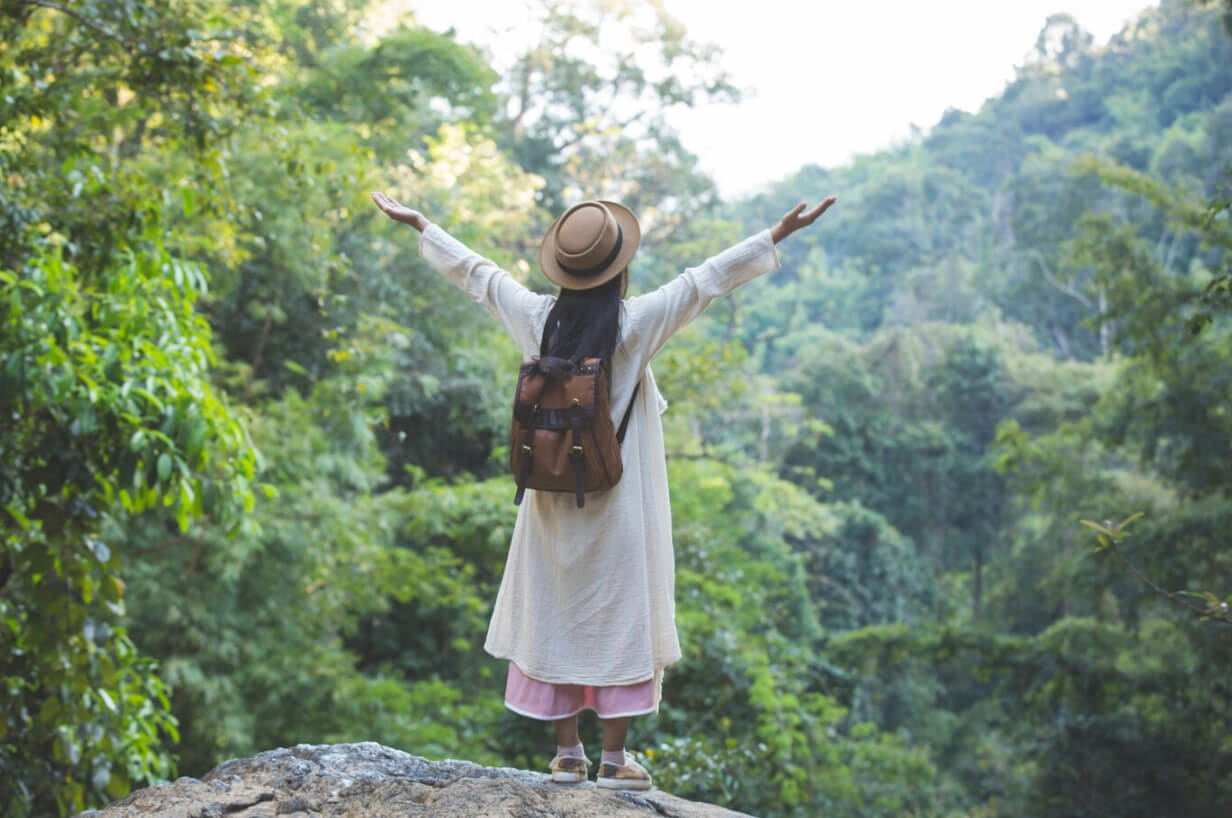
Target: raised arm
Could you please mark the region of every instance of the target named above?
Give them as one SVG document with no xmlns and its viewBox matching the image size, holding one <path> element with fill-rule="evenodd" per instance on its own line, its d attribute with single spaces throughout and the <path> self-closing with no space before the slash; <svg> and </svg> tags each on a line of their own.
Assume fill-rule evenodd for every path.
<svg viewBox="0 0 1232 818">
<path fill-rule="evenodd" d="M 428 263 L 452 281 L 473 300 L 484 305 L 500 320 L 524 354 L 532 354 L 539 346 L 534 324 L 535 316 L 546 307 L 552 298 L 532 292 L 493 262 L 472 251 L 429 220 L 420 212 L 405 206 L 382 193 L 372 193 L 373 202 L 391 219 L 412 226 L 421 233 L 420 253 Z"/>
<path fill-rule="evenodd" d="M 786 214 L 780 222 L 709 259 L 699 266 L 686 271 L 655 291 L 632 299 L 629 303 L 630 334 L 645 365 L 672 335 L 695 318 L 716 298 L 728 294 L 742 284 L 779 267 L 775 245 L 796 231 L 812 224 L 837 200 L 831 196 L 808 212 L 802 202 Z"/>
</svg>

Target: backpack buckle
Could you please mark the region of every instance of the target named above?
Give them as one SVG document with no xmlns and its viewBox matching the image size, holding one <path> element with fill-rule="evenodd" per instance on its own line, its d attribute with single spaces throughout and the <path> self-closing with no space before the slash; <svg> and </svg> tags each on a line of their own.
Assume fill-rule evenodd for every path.
<svg viewBox="0 0 1232 818">
<path fill-rule="evenodd" d="M 583 452 L 583 447 L 580 445 L 573 445 L 571 449 L 572 453 L 581 455 Z"/>
</svg>

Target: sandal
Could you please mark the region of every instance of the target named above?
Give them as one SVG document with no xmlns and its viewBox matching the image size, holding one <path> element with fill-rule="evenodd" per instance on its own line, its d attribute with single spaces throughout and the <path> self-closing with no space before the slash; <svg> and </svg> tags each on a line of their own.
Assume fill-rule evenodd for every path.
<svg viewBox="0 0 1232 818">
<path fill-rule="evenodd" d="M 560 783 L 576 783 L 588 780 L 588 773 L 589 761 L 585 758 L 566 756 L 557 756 L 552 759 L 549 766 L 552 781 Z"/>
<path fill-rule="evenodd" d="M 599 788 L 626 790 L 647 790 L 651 788 L 652 779 L 649 773 L 626 752 L 624 765 L 617 765 L 610 763 L 604 763 L 600 765 L 596 782 Z"/>
</svg>

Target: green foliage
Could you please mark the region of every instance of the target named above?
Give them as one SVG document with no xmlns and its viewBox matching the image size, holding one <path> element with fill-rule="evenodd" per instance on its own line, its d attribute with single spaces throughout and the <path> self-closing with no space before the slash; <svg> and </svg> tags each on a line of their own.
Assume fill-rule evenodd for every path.
<svg viewBox="0 0 1232 818">
<path fill-rule="evenodd" d="M 790 388 L 799 392 L 811 419 L 825 424 L 820 432 L 800 436 L 784 457 L 784 475 L 820 497 L 856 502 L 880 512 L 895 530 L 911 533 L 916 546 L 938 573 L 971 567 L 975 573 L 972 594 L 973 617 L 979 619 L 982 564 L 995 550 L 1005 493 L 987 457 L 997 423 L 1008 413 L 1011 388 L 997 341 L 978 328 L 962 329 L 947 325 L 926 325 L 912 328 L 882 330 L 861 346 L 816 329 L 785 338 L 781 346 L 800 350 L 787 360 Z M 909 596 L 919 598 L 930 569 L 907 570 L 918 578 L 909 583 L 918 589 Z M 909 608 L 915 600 L 901 600 Z"/>
<path fill-rule="evenodd" d="M 670 458 L 682 662 L 666 670 L 661 713 L 635 722 L 632 743 L 665 789 L 763 815 L 1221 815 L 1230 799 L 1228 651 L 1224 629 L 1232 452 L 1227 169 L 1232 160 L 1232 45 L 1212 4 L 1163 0 L 1101 47 L 1068 15 L 1053 15 L 1007 89 L 973 113 L 953 111 L 903 144 L 832 169 L 806 167 L 758 196 L 723 204 L 661 112 L 737 96 L 715 48 L 692 40 L 659 2 L 541 3 L 528 17 L 539 39 L 507 64 L 375 4 L 315 0 L 11 2 L 0 17 L 0 408 L 11 421 L 0 441 L 0 677 L 1 815 L 66 814 L 177 774 L 200 775 L 222 759 L 303 741 L 378 740 L 419 754 L 541 769 L 551 730 L 502 707 L 505 666 L 480 651 L 514 519 L 503 448 L 517 351 L 495 324 L 415 256 L 414 235 L 371 210 L 366 191 L 385 187 L 532 286 L 537 236 L 563 204 L 584 196 L 617 196 L 637 209 L 648 231 L 631 274 L 642 292 L 775 221 L 800 197 L 842 194 L 820 225 L 777 246 L 783 268 L 721 300 L 656 358 Z"/>
<path fill-rule="evenodd" d="M 204 283 L 199 271 L 152 246 L 120 254 L 117 265 L 92 277 L 51 251 L 31 259 L 20 276 L 0 272 L 0 330 L 3 334 L 2 411 L 12 419 L 0 448 L 4 594 L 0 602 L 8 695 L 0 727 L 5 773 L 14 812 L 77 809 L 105 794 L 115 798 L 135 782 L 146 783 L 171 773 L 170 761 L 160 746 L 163 734 L 176 736 L 162 683 L 152 673 L 154 662 L 138 658 L 122 621 L 125 586 L 118 552 L 100 532 L 107 518 L 161 508 L 183 531 L 192 519 L 208 516 L 221 533 L 242 527 L 238 514 L 253 505 L 254 454 L 243 431 L 209 381 L 209 329 L 193 309 L 194 296 Z"/>
<path fill-rule="evenodd" d="M 865 508 L 857 501 L 836 503 L 830 508 L 839 525 L 826 532 L 814 531 L 793 545 L 804 556 L 811 598 L 820 604 L 819 619 L 828 630 L 847 631 L 868 625 L 916 620 L 934 604 L 937 591 L 929 566 L 912 541 L 903 535 L 878 513 Z"/>
<path fill-rule="evenodd" d="M 664 787 L 691 797 L 731 804 L 735 809 L 764 811 L 770 792 L 780 814 L 892 815 L 931 804 L 931 789 L 910 782 L 926 780 L 929 763 L 923 753 L 906 749 L 871 725 L 854 725 L 848 735 L 837 732 L 847 710 L 815 684 L 819 673 L 812 650 L 820 636 L 808 579 L 796 543 L 836 529 L 830 512 L 790 484 L 768 475 L 707 460 L 674 461 L 669 475 L 673 486 L 691 486 L 691 492 L 673 494 L 677 557 L 677 616 L 685 659 L 666 674 L 667 699 L 654 734 L 659 742 L 646 753 Z M 694 735 L 711 736 L 704 746 Z"/>
<path fill-rule="evenodd" d="M 0 608 L 6 694 L 0 723 L 5 815 L 67 813 L 168 776 L 175 770 L 165 742 L 178 736 L 155 660 L 137 654 L 127 625 L 122 560 L 104 526 L 115 517 L 157 512 L 181 530 L 206 517 L 222 532 L 241 530 L 243 512 L 252 507 L 255 457 L 245 433 L 210 380 L 210 328 L 193 307 L 205 288 L 205 275 L 164 242 L 167 220 L 159 197 L 123 163 L 143 144 L 155 149 L 202 150 L 226 128 L 218 113 L 226 82 L 237 100 L 248 94 L 247 70 L 222 37 L 214 10 L 198 3 L 82 3 L 70 11 L 18 1 L 4 7 L 0 76 L 3 104 L 0 171 L 6 178 L 0 251 L 0 407 L 10 420 L 0 447 L 0 532 L 3 536 Z"/>
<path fill-rule="evenodd" d="M 267 464 L 261 475 L 279 490 L 276 500 L 258 505 L 250 532 L 227 540 L 212 526 L 192 529 L 171 548 L 157 546 L 165 535 L 157 520 L 142 526 L 129 522 L 116 534 L 131 562 L 130 620 L 144 650 L 164 658 L 164 677 L 174 690 L 172 705 L 182 730 L 181 767 L 200 775 L 220 759 L 298 742 L 309 729 L 322 740 L 362 740 L 379 735 L 393 744 L 448 756 L 450 734 L 474 739 L 474 732 L 441 722 L 448 715 L 472 721 L 492 712 L 493 704 L 462 700 L 457 690 L 443 696 L 444 683 L 425 672 L 442 657 L 429 652 L 401 654 L 397 658 L 432 656 L 431 663 L 420 663 L 424 684 L 404 685 L 404 664 L 389 661 L 357 636 L 396 605 L 421 606 L 435 615 L 461 613 L 460 636 L 471 637 L 487 623 L 474 614 L 489 603 L 459 555 L 429 541 L 405 546 L 401 528 L 434 519 L 420 515 L 443 495 L 426 488 L 410 496 L 401 491 L 377 492 L 385 473 L 369 415 L 379 415 L 384 386 L 393 376 L 378 356 L 365 358 L 349 376 L 320 381 L 306 399 L 290 393 L 255 417 L 250 428 Z M 437 633 L 448 656 L 474 656 L 469 643 L 457 645 L 458 634 Z M 440 648 L 429 641 L 432 625 L 414 650 Z M 480 740 L 474 754 L 493 759 Z M 509 497 L 500 491 L 501 508 Z"/>
</svg>

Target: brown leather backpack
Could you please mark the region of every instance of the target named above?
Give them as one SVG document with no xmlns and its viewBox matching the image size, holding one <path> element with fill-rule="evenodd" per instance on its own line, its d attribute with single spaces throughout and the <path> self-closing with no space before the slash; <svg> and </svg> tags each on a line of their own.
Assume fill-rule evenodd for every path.
<svg viewBox="0 0 1232 818">
<path fill-rule="evenodd" d="M 546 356 L 529 360 L 522 365 L 515 394 L 511 430 L 510 465 L 517 483 L 515 504 L 520 504 L 526 489 L 575 493 L 578 508 L 584 507 L 584 493 L 610 489 L 621 479 L 623 469 L 620 449 L 637 392 L 637 387 L 617 431 L 611 421 L 608 368 L 600 358 L 586 358 L 576 363 L 567 359 Z"/>
</svg>

